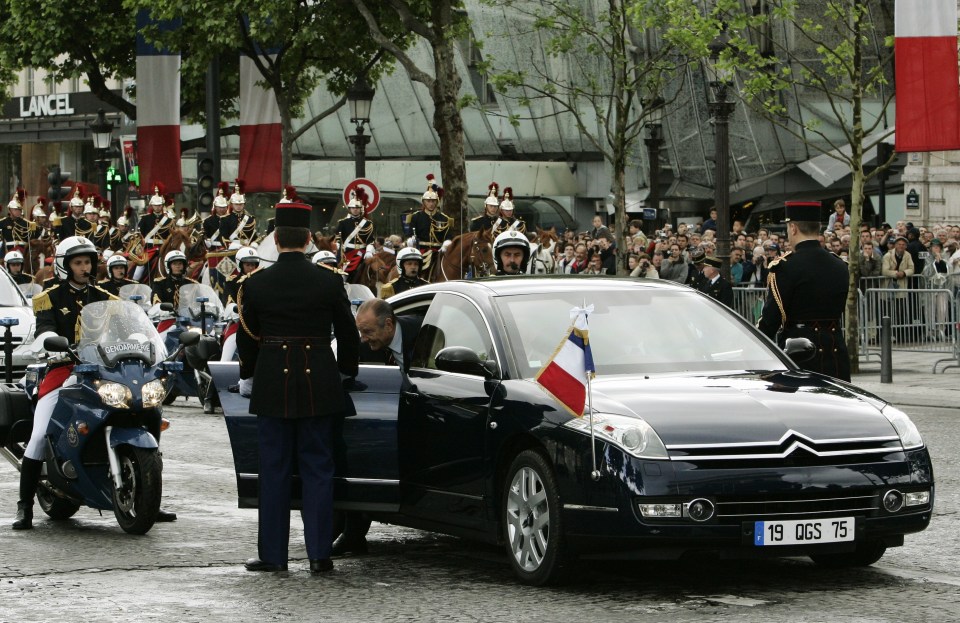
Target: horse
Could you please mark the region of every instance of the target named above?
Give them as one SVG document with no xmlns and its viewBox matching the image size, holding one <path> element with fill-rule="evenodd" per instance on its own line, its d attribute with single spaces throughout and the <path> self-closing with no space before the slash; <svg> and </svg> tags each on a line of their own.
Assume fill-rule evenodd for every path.
<svg viewBox="0 0 960 623">
<path fill-rule="evenodd" d="M 388 251 L 381 251 L 364 261 L 358 270 L 359 274 L 358 284 L 367 286 L 373 292 L 378 295 L 381 286 L 395 278 L 398 273 L 396 266 L 396 254 Z"/>
<path fill-rule="evenodd" d="M 492 249 L 492 239 L 490 230 L 484 229 L 478 232 L 471 232 L 455 237 L 447 251 L 440 256 L 439 270 L 433 271 L 432 282 L 439 282 L 462 279 L 471 271 L 474 278 L 488 276 L 495 273 L 495 267 Z"/>
<path fill-rule="evenodd" d="M 31 240 L 29 243 L 28 255 L 24 269 L 25 273 L 36 275 L 45 267 L 45 260 L 48 258 L 53 258 L 55 254 L 55 239 L 51 237 L 44 237 Z"/>
<path fill-rule="evenodd" d="M 547 229 L 543 229 L 537 228 L 537 234 L 534 242 L 531 243 L 531 253 L 528 273 L 532 274 L 553 274 L 556 262 L 555 251 L 559 238 L 554 227 Z"/>
</svg>

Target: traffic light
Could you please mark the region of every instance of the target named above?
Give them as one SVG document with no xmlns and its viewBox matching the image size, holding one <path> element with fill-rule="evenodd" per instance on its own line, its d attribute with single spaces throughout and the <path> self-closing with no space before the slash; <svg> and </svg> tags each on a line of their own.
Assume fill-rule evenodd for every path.
<svg viewBox="0 0 960 623">
<path fill-rule="evenodd" d="M 212 209 L 214 197 L 218 180 L 219 171 L 215 171 L 215 163 L 213 154 L 207 153 L 200 153 L 197 157 L 197 210 L 200 212 L 210 212 Z"/>
<path fill-rule="evenodd" d="M 121 174 L 119 170 L 111 166 L 106 170 L 106 183 L 107 191 L 111 192 L 124 181 L 123 175 Z"/>
<path fill-rule="evenodd" d="M 55 164 L 50 166 L 48 176 L 48 180 L 49 186 L 47 190 L 47 194 L 48 200 L 52 203 L 58 203 L 66 199 L 69 192 L 69 187 L 64 187 L 69 178 L 70 174 L 61 170 L 59 165 Z"/>
</svg>

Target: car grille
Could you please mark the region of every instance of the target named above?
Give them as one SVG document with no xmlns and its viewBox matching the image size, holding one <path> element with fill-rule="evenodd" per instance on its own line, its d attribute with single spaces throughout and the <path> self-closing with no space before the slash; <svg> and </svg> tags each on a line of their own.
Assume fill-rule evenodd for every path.
<svg viewBox="0 0 960 623">
<path fill-rule="evenodd" d="M 794 497 L 787 495 L 773 495 L 768 498 L 720 496 L 716 499 L 717 520 L 722 523 L 734 523 L 742 521 L 780 519 L 789 519 L 799 517 L 862 515 L 871 516 L 880 509 L 880 492 L 862 492 L 855 495 L 818 495 L 811 497 Z"/>
</svg>

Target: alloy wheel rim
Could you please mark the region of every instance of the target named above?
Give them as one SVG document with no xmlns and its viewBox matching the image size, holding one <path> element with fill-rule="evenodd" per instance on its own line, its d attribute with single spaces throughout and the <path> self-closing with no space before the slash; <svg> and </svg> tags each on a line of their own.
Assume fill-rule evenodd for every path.
<svg viewBox="0 0 960 623">
<path fill-rule="evenodd" d="M 122 457 L 120 463 L 121 481 L 124 486 L 123 490 L 117 492 L 117 501 L 121 511 L 127 514 L 133 515 L 135 510 L 136 486 L 136 481 L 134 475 L 134 467 L 131 460 L 127 457 Z"/>
<path fill-rule="evenodd" d="M 516 472 L 511 482 L 507 497 L 506 509 L 507 532 L 511 550 L 516 561 L 523 570 L 530 572 L 536 571 L 541 565 L 548 550 L 550 523 L 549 509 L 545 487 L 538 473 L 530 467 L 524 467 Z"/>
</svg>

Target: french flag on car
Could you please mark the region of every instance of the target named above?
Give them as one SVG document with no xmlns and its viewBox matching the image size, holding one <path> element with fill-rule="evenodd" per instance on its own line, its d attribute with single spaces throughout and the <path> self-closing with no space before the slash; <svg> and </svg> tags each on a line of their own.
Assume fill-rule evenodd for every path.
<svg viewBox="0 0 960 623">
<path fill-rule="evenodd" d="M 590 379 L 596 373 L 589 341 L 588 316 L 593 310 L 593 305 L 581 308 L 574 308 L 570 311 L 572 323 L 565 337 L 550 360 L 540 369 L 535 378 L 538 383 L 576 417 L 580 417 L 584 414 Z"/>
</svg>

